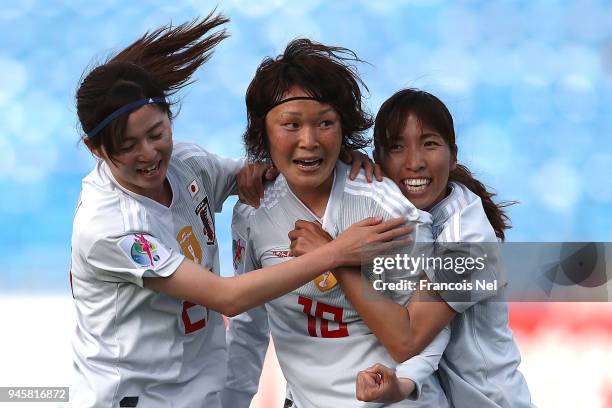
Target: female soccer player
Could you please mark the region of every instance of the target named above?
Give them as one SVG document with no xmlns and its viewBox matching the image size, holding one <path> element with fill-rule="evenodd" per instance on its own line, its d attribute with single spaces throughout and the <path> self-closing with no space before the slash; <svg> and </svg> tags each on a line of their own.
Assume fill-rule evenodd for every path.
<svg viewBox="0 0 612 408">
<path fill-rule="evenodd" d="M 372 119 L 362 108 L 360 79 L 349 64 L 359 61 L 354 53 L 344 48 L 328 47 L 302 38 L 289 43 L 283 54 L 274 59 L 266 58 L 259 67 L 249 86 L 246 97 L 248 124 L 244 137 L 248 153 L 256 159 L 272 161 L 282 175 L 272 184 L 267 186 L 261 207 L 257 210 L 238 203 L 234 209 L 232 228 L 236 257 L 234 265 L 239 276 L 263 266 L 279 265 L 291 259 L 289 232 L 294 228 L 295 222 L 302 219 L 319 221 L 325 230 L 335 236 L 354 223 L 372 215 L 387 218 L 402 216 L 413 223 L 415 241 L 432 241 L 429 215 L 419 211 L 406 200 L 391 180 L 368 184 L 362 174 L 354 180 L 348 179 L 348 168 L 337 159 L 341 148 L 359 149 L 368 144 L 362 133 L 372 125 Z M 333 274 L 325 273 L 296 290 L 231 320 L 228 335 L 229 374 L 222 402 L 227 407 L 247 407 L 256 390 L 263 358 L 268 342 L 268 326 L 271 333 L 279 361 L 296 407 L 354 407 L 370 405 L 358 402 L 355 397 L 354 379 L 358 371 L 380 360 L 393 365 L 394 359 L 366 326 L 339 287 Z M 423 390 L 419 402 L 403 401 L 396 406 L 446 406 L 447 402 L 433 373 L 448 338 L 441 334 L 435 341 L 425 359 L 430 368 L 428 373 L 420 372 Z M 403 304 L 407 294 L 398 292 L 395 299 Z"/>
<path fill-rule="evenodd" d="M 443 327 L 450 323 L 451 337 L 440 364 L 439 377 L 450 403 L 455 407 L 531 407 L 530 396 L 526 382 L 518 369 L 520 355 L 508 325 L 508 314 L 502 278 L 498 273 L 496 257 L 489 257 L 486 265 L 488 278 L 499 277 L 500 290 L 476 295 L 473 291 L 471 299 L 462 298 L 451 291 L 417 291 L 417 297 L 427 301 L 411 301 L 406 309 L 379 296 L 375 301 L 365 299 L 368 287 L 358 271 L 339 273 L 339 279 L 343 289 L 363 318 L 382 341 L 397 344 L 406 360 L 417 353 Z M 449 243 L 481 243 L 482 247 L 469 249 L 483 252 L 494 247 L 482 245 L 504 239 L 504 230 L 509 228 L 508 220 L 501 207 L 493 202 L 492 195 L 482 183 L 475 179 L 467 168 L 457 163 L 457 148 L 452 117 L 445 105 L 436 97 L 424 91 L 406 89 L 396 93 L 383 104 L 376 118 L 374 134 L 375 158 L 387 176 L 397 184 L 404 196 L 420 209 L 430 213 L 433 220 L 433 236 L 441 249 Z M 396 401 L 405 398 L 414 389 L 414 383 L 405 378 L 404 370 L 413 363 L 409 360 L 396 371 L 379 363 L 360 373 L 357 379 L 357 396 L 363 401 Z M 292 246 L 296 253 L 303 253 L 308 239 L 310 248 L 317 247 L 311 243 L 324 235 L 315 225 L 307 225 Z M 428 278 L 435 283 L 461 280 L 454 274 L 428 273 Z M 448 253 L 461 247 L 455 246 L 444 251 Z M 386 319 L 393 321 L 393 325 L 385 324 Z"/>
<path fill-rule="evenodd" d="M 241 162 L 217 157 L 192 144 L 173 143 L 169 96 L 190 81 L 191 74 L 209 58 L 212 50 L 225 36 L 224 31 L 210 32 L 228 21 L 212 14 L 202 21 L 173 27 L 163 27 L 147 34 L 106 62 L 90 71 L 81 82 L 76 95 L 77 112 L 84 134 L 84 143 L 99 160 L 92 172 L 84 178 L 73 225 L 71 267 L 71 283 L 77 314 L 77 328 L 73 341 L 76 382 L 70 393 L 74 407 L 220 407 L 218 394 L 226 377 L 225 331 L 221 314 L 234 315 L 296 288 L 341 262 L 352 260 L 358 264 L 362 246 L 373 241 L 384 241 L 407 233 L 405 227 L 392 230 L 404 220 L 378 224 L 371 219 L 341 235 L 339 244 L 328 246 L 306 260 L 301 259 L 236 278 L 220 278 L 214 212 L 220 210 L 226 197 L 234 191 Z"/>
</svg>

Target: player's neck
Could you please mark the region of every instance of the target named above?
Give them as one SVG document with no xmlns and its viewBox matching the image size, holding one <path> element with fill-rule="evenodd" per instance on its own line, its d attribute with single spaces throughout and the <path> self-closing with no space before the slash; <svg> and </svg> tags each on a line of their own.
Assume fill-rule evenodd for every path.
<svg viewBox="0 0 612 408">
<path fill-rule="evenodd" d="M 166 178 L 163 185 L 162 189 L 155 192 L 153 197 L 149 197 L 158 202 L 166 207 L 170 207 L 172 203 L 173 193 L 170 184 L 169 180 Z"/>
<path fill-rule="evenodd" d="M 334 176 L 333 172 L 328 179 L 322 184 L 316 187 L 310 187 L 306 188 L 297 186 L 289 186 L 297 198 L 314 214 L 319 218 L 323 218 L 326 209 L 333 185 Z"/>
</svg>

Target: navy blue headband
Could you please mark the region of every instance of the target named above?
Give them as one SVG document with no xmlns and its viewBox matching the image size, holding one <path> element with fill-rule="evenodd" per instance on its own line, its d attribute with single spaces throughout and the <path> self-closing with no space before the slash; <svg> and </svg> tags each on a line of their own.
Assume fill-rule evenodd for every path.
<svg viewBox="0 0 612 408">
<path fill-rule="evenodd" d="M 146 98 L 135 101 L 127 104 L 116 110 L 109 115 L 96 126 L 89 132 L 87 132 L 87 136 L 90 138 L 94 137 L 97 134 L 111 122 L 121 115 L 125 113 L 130 112 L 142 106 L 147 104 L 158 103 L 167 103 L 165 97 L 154 97 L 150 98 Z"/>
<path fill-rule="evenodd" d="M 296 100 L 312 100 L 317 101 L 322 103 L 326 103 L 324 101 L 319 98 L 314 97 L 310 96 L 298 96 L 296 97 L 292 97 L 280 100 L 270 106 L 266 111 L 264 117 L 271 110 L 277 106 L 278 106 L 287 102 L 293 101 Z"/>
</svg>

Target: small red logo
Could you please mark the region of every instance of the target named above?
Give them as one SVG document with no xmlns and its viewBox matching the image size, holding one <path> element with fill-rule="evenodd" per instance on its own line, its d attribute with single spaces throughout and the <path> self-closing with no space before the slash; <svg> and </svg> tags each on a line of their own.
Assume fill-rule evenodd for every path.
<svg viewBox="0 0 612 408">
<path fill-rule="evenodd" d="M 279 257 L 292 257 L 292 254 L 290 250 L 273 250 L 272 253 L 274 256 Z"/>
</svg>

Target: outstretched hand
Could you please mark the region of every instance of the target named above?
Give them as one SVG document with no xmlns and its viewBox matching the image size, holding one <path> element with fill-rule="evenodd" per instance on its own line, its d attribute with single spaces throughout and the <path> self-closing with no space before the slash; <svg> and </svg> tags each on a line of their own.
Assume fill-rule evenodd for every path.
<svg viewBox="0 0 612 408">
<path fill-rule="evenodd" d="M 343 266 L 359 266 L 364 262 L 366 262 L 378 254 L 382 253 L 406 246 L 412 242 L 411 238 L 407 236 L 413 229 L 412 225 L 407 225 L 405 218 L 396 218 L 384 221 L 379 217 L 371 217 L 354 224 L 337 237 L 333 243 L 336 247 L 336 263 L 338 267 Z"/>
</svg>

